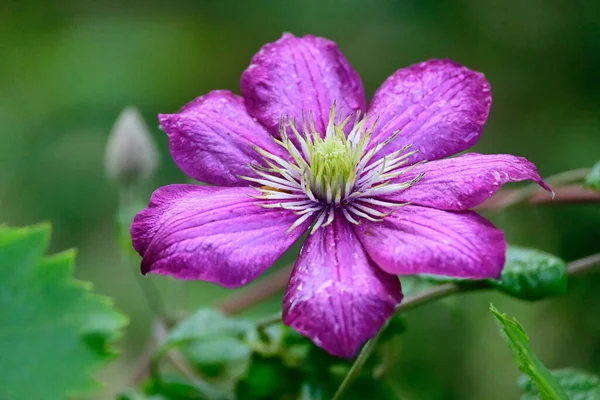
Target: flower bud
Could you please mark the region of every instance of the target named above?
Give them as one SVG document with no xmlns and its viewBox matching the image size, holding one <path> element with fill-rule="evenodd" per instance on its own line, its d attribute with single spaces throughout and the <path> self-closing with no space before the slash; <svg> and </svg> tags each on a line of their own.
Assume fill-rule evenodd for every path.
<svg viewBox="0 0 600 400">
<path fill-rule="evenodd" d="M 156 170 L 158 163 L 158 153 L 148 128 L 138 110 L 131 106 L 123 110 L 116 121 L 111 131 L 106 148 L 105 159 L 105 170 L 109 179 L 123 185 L 128 185 L 142 182 L 148 179 Z"/>
</svg>

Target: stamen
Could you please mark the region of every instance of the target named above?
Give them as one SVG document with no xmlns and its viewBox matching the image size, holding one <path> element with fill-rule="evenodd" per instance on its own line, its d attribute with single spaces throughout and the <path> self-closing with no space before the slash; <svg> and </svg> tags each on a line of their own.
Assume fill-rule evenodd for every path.
<svg viewBox="0 0 600 400">
<path fill-rule="evenodd" d="M 411 204 L 410 202 L 402 203 L 395 203 L 376 199 L 370 198 L 360 198 L 356 200 L 363 203 L 367 203 L 379 206 L 384 207 L 392 208 L 399 207 Z M 355 204 L 359 204 L 357 203 L 352 203 Z"/>
<path fill-rule="evenodd" d="M 352 202 L 352 206 L 366 213 L 376 217 L 384 217 L 389 216 L 392 212 L 393 211 L 386 212 L 382 212 L 377 210 L 373 208 L 368 207 L 362 204 L 361 205 L 358 201 L 353 203 Z"/>
<path fill-rule="evenodd" d="M 391 201 L 381 200 L 380 196 L 406 189 L 418 182 L 423 174 L 403 182 L 399 178 L 422 163 L 417 163 L 404 168 L 416 151 L 410 151 L 410 144 L 392 152 L 371 163 L 374 157 L 400 134 L 398 130 L 376 146 L 368 146 L 378 121 L 377 117 L 371 124 L 370 117 L 357 112 L 344 117 L 344 111 L 340 108 L 338 114 L 335 101 L 324 133 L 317 131 L 312 111 L 302 112 L 301 126 L 292 117 L 281 117 L 279 123 L 280 137 L 274 141 L 290 155 L 284 158 L 255 146 L 255 150 L 263 157 L 263 165 L 252 164 L 248 167 L 257 175 L 240 177 L 263 186 L 254 188 L 261 194 L 249 196 L 266 202 L 257 205 L 270 209 L 279 208 L 292 211 L 299 216 L 287 232 L 295 229 L 310 218 L 316 217 L 310 233 L 332 224 L 336 216 L 341 214 L 349 223 L 358 224 L 363 220 L 378 222 L 392 213 L 394 208 L 406 205 Z M 352 126 L 347 136 L 344 131 L 353 119 Z M 380 206 L 388 210 L 379 210 Z"/>
<path fill-rule="evenodd" d="M 356 225 L 359 225 L 360 223 L 352 217 L 345 207 L 342 207 L 341 209 L 344 216 L 348 221 Z"/>
<path fill-rule="evenodd" d="M 302 215 L 308 213 L 312 213 L 323 209 L 323 207 L 322 205 L 318 205 L 313 207 L 303 209 L 300 211 L 296 212 L 297 215 Z"/>
<path fill-rule="evenodd" d="M 328 216 L 327 221 L 321 226 L 324 227 L 325 227 L 331 224 L 334 220 L 335 214 L 335 210 L 331 207 L 326 211 L 328 212 Z"/>
<path fill-rule="evenodd" d="M 303 201 L 287 202 L 272 203 L 262 204 L 263 209 L 264 208 L 281 208 L 293 210 L 302 210 L 306 208 L 306 206 L 310 205 L 314 202 L 307 200 L 301 200 Z"/>
<path fill-rule="evenodd" d="M 327 213 L 326 209 L 325 211 L 322 211 L 316 221 L 311 230 L 310 234 L 314 234 L 313 233 L 320 228 L 324 221 L 327 214 Z"/>
<path fill-rule="evenodd" d="M 264 172 L 259 169 L 254 169 L 253 167 L 254 172 L 268 180 L 268 181 L 278 183 L 296 188 L 301 189 L 301 186 L 296 180 L 292 179 L 288 179 L 284 178 L 284 179 L 274 176 L 270 175 L 269 174 Z M 251 178 L 247 180 L 254 179 L 255 178 Z M 268 185 L 271 186 L 273 185 Z"/>
<path fill-rule="evenodd" d="M 240 178 L 266 186 L 289 191 L 294 191 L 300 188 L 298 188 L 285 184 L 281 184 L 277 182 L 271 180 L 254 178 L 245 176 L 240 176 Z"/>
<path fill-rule="evenodd" d="M 287 231 L 287 233 L 289 233 L 306 221 L 310 216 L 316 212 L 317 211 L 313 211 L 303 215 L 303 216 L 297 219 L 294 223 Z"/>
<path fill-rule="evenodd" d="M 346 204 L 345 209 L 354 214 L 358 216 L 369 220 L 373 222 L 379 222 L 384 220 L 381 218 L 375 218 L 359 210 L 352 205 L 347 205 Z"/>
</svg>

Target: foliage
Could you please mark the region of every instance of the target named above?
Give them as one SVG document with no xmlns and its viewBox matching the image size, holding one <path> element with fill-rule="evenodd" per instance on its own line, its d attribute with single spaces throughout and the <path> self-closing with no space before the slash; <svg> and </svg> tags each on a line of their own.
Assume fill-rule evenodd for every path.
<svg viewBox="0 0 600 400">
<path fill-rule="evenodd" d="M 0 398 L 13 400 L 50 399 L 60 399 L 99 388 L 99 384 L 90 377 L 90 372 L 110 360 L 115 354 L 111 345 L 121 335 L 121 330 L 126 323 L 126 318 L 114 309 L 109 299 L 91 293 L 91 285 L 72 279 L 75 251 L 68 251 L 44 258 L 50 235 L 50 226 L 45 224 L 26 228 L 0 227 L 0 311 L 0 374 L 2 381 L 0 388 Z"/>
<path fill-rule="evenodd" d="M 141 391 L 132 390 L 122 393 L 118 399 L 131 400 L 195 398 L 215 400 L 237 399 L 264 400 L 285 398 L 314 400 L 331 398 L 350 367 L 350 362 L 329 355 L 310 341 L 289 328 L 281 325 L 273 325 L 266 328 L 258 328 L 244 319 L 227 317 L 211 309 L 201 309 L 177 325 L 155 351 L 153 359 L 153 373 Z M 357 379 L 353 393 L 344 398 L 357 400 L 375 394 L 382 399 L 396 399 L 387 383 L 373 377 L 376 371 L 382 368 L 392 352 L 392 345 L 389 338 L 381 344 L 382 356 L 378 355 L 370 360 L 366 369 Z M 185 365 L 193 367 L 193 376 L 178 374 L 164 361 L 175 362 L 180 369 L 183 361 L 177 360 L 176 355 L 182 355 Z"/>
<path fill-rule="evenodd" d="M 114 354 L 109 345 L 118 337 L 126 319 L 113 309 L 109 301 L 90 292 L 90 286 L 72 279 L 74 252 L 70 251 L 43 258 L 51 230 L 47 224 L 26 228 L 0 228 L 0 264 L 3 280 L 0 284 L 0 305 L 5 312 L 0 315 L 0 353 L 7 383 L 0 388 L 0 397 L 13 400 L 36 398 L 58 399 L 87 392 L 98 387 L 88 372 L 109 360 Z M 121 400 L 173 400 L 194 399 L 223 400 L 238 399 L 261 400 L 285 398 L 307 400 L 328 399 L 335 395 L 353 363 L 331 356 L 291 329 L 280 324 L 260 325 L 241 318 L 226 316 L 212 309 L 201 308 L 168 330 L 162 321 L 162 333 L 151 357 L 151 374 L 142 386 L 122 393 L 117 398 Z M 424 276 L 408 278 L 403 288 L 409 295 L 424 298 L 441 283 L 452 283 L 463 292 L 475 288 L 494 288 L 521 299 L 534 300 L 566 292 L 567 266 L 563 260 L 541 251 L 510 246 L 501 281 L 473 281 Z M 525 400 L 597 399 L 599 395 L 598 378 L 575 370 L 548 371 L 534 353 L 524 329 L 516 320 L 510 321 L 492 306 L 491 310 L 501 327 L 519 368 L 528 375 L 518 381 Z M 366 362 L 352 378 L 352 390 L 344 393 L 344 400 L 369 398 L 394 399 L 399 395 L 384 377 L 398 354 L 398 335 L 410 328 L 403 316 L 397 315 L 391 318 Z M 41 384 L 28 385 L 27 381 L 33 374 Z M 36 359 L 36 363 L 21 363 L 22 358 Z"/>
<path fill-rule="evenodd" d="M 484 288 L 489 286 L 517 298 L 531 301 L 540 300 L 547 297 L 564 295 L 567 291 L 568 276 L 566 263 L 558 257 L 539 250 L 512 245 L 507 247 L 506 262 L 501 274 L 500 280 L 488 279 L 479 282 L 460 278 L 424 274 L 403 279 L 403 289 L 405 295 L 412 296 L 431 288 L 440 283 L 454 283 L 465 288 L 476 286 Z M 404 281 L 409 281 L 407 286 Z"/>
<path fill-rule="evenodd" d="M 552 374 L 556 380 L 564 390 L 570 400 L 600 400 L 600 377 L 576 369 L 566 368 L 568 369 L 553 370 Z M 540 400 L 538 388 L 526 374 L 518 379 L 518 385 L 524 393 L 520 400 Z"/>
<path fill-rule="evenodd" d="M 77 273 L 126 306 L 132 317 L 127 343 L 130 356 L 110 365 L 109 376 L 133 372 L 142 350 L 140 346 L 153 318 L 132 279 L 138 264 L 126 268 L 119 264 L 109 224 L 116 208 L 116 191 L 105 180 L 101 165 L 107 135 L 122 106 L 133 103 L 140 107 L 165 161 L 154 182 L 140 193 L 145 206 L 151 189 L 159 184 L 182 182 L 184 177 L 168 156 L 167 137 L 157 128 L 156 113 L 176 111 L 187 100 L 220 86 L 239 93 L 239 73 L 262 43 L 276 39 L 284 31 L 322 35 L 335 40 L 360 72 L 368 98 L 383 80 L 399 67 L 428 58 L 447 57 L 485 72 L 492 85 L 495 100 L 485 134 L 475 151 L 515 153 L 535 161 L 544 176 L 594 163 L 600 147 L 599 89 L 600 39 L 598 32 L 599 1 L 492 1 L 468 0 L 453 8 L 448 1 L 351 1 L 345 3 L 311 0 L 276 2 L 207 2 L 184 0 L 174 3 L 136 0 L 117 4 L 76 0 L 65 2 L 4 2 L 0 20 L 0 68 L 3 72 L 0 84 L 0 221 L 18 224 L 50 218 L 57 233 L 52 240 L 56 249 L 78 247 Z M 488 365 L 489 353 L 473 342 L 485 311 L 488 293 L 459 300 L 459 319 L 447 320 L 447 311 L 435 305 L 417 309 L 406 318 L 408 333 L 400 339 L 402 356 L 389 375 L 407 393 L 401 398 L 442 398 L 500 400 L 517 398 L 486 383 L 512 380 L 511 369 L 502 358 Z M 528 327 L 532 336 L 542 338 L 535 346 L 552 360 L 580 360 L 580 367 L 600 373 L 598 307 L 600 296 L 598 276 L 569 282 L 569 297 L 537 305 L 507 300 L 491 292 L 495 302 L 506 301 L 516 312 L 526 309 L 559 327 L 545 340 L 546 323 Z M 516 208 L 494 215 L 493 221 L 516 243 L 542 248 L 570 260 L 598 251 L 600 213 L 597 206 L 570 204 Z M 216 302 L 225 292 L 209 284 L 173 282 L 157 277 L 145 279 L 178 292 L 187 290 L 187 303 L 191 310 Z M 280 306 L 280 299 L 276 297 L 263 308 L 249 311 L 254 314 Z M 117 391 L 127 378 L 108 382 L 107 392 Z M 0 352 L 0 370 L 4 370 L 6 356 Z M 0 394 L 6 381 L 1 374 Z M 428 388 L 441 388 L 436 396 Z M 128 227 L 122 233 L 128 241 Z M 438 338 L 448 344 L 438 346 Z"/>
<path fill-rule="evenodd" d="M 516 246 L 508 246 L 505 266 L 502 272 L 500 283 L 490 279 L 490 283 L 501 291 L 518 298 L 526 300 L 539 300 L 551 296 L 556 296 L 565 294 L 567 290 L 567 270 L 566 263 L 557 257 L 539 250 L 524 248 Z"/>
<path fill-rule="evenodd" d="M 516 319 L 508 320 L 505 314 L 501 314 L 492 304 L 490 310 L 497 320 L 503 334 L 509 345 L 514 357 L 515 362 L 521 371 L 525 373 L 536 387 L 542 400 L 569 400 L 569 398 L 561 386 L 558 381 L 536 356 L 529 342 L 528 336 L 524 329 Z"/>
</svg>

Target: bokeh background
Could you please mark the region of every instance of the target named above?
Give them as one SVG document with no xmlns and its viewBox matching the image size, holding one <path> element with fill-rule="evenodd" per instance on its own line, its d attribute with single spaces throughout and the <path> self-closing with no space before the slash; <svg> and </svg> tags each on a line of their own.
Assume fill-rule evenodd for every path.
<svg viewBox="0 0 600 400">
<path fill-rule="evenodd" d="M 369 96 L 395 69 L 430 58 L 448 57 L 484 73 L 492 84 L 494 103 L 487 127 L 475 150 L 484 153 L 510 153 L 525 156 L 536 163 L 544 176 L 575 168 L 588 167 L 600 158 L 600 2 L 592 0 L 460 1 L 429 0 L 263 1 L 118 1 L 67 0 L 63 1 L 3 0 L 0 11 L 0 222 L 19 226 L 49 219 L 54 225 L 52 249 L 79 248 L 77 277 L 94 282 L 97 291 L 110 296 L 132 319 L 121 345 L 123 356 L 98 374 L 107 383 L 106 392 L 97 398 L 110 398 L 126 385 L 149 333 L 152 315 L 136 281 L 137 269 L 123 262 L 116 243 L 114 218 L 118 203 L 117 188 L 106 181 L 103 164 L 105 142 L 114 121 L 123 107 L 136 104 L 147 120 L 161 153 L 162 163 L 159 172 L 145 190 L 146 198 L 156 186 L 187 181 L 169 157 L 166 136 L 158 129 L 157 112 L 172 112 L 193 98 L 218 87 L 239 92 L 239 76 L 261 44 L 278 39 L 283 32 L 321 35 L 335 40 L 362 77 Z M 574 280 L 566 297 L 531 304 L 488 293 L 473 294 L 420 308 L 408 316 L 408 331 L 402 336 L 400 356 L 391 374 L 402 399 L 517 399 L 515 380 L 519 374 L 488 310 L 489 302 L 523 322 L 541 359 L 550 367 L 576 366 L 600 375 L 600 276 Z M 600 207 L 591 205 L 520 206 L 490 216 L 515 244 L 540 248 L 571 260 L 600 250 Z M 202 282 L 183 283 L 159 276 L 149 277 L 158 286 L 167 305 L 192 308 L 213 303 L 230 292 Z M 253 314 L 278 310 L 280 297 L 255 310 Z"/>
</svg>

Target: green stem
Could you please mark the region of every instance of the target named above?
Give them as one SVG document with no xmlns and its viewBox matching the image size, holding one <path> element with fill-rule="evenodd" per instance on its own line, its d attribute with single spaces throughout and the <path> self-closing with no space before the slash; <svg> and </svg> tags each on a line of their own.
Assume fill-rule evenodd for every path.
<svg viewBox="0 0 600 400">
<path fill-rule="evenodd" d="M 154 317 L 159 317 L 157 318 L 165 317 L 165 308 L 160 291 L 149 278 L 145 278 L 138 273 L 137 273 L 135 277 L 151 312 L 152 312 Z"/>
<path fill-rule="evenodd" d="M 163 318 L 166 310 L 161 293 L 151 280 L 142 276 L 139 272 L 139 263 L 138 258 L 134 261 L 130 254 L 121 247 L 119 242 L 120 252 L 122 256 L 123 263 L 131 267 L 131 271 L 138 271 L 134 273 L 136 282 L 137 282 L 149 308 L 156 318 Z M 140 189 L 138 186 L 124 185 L 119 188 L 119 205 L 117 217 L 117 221 L 119 229 L 119 236 L 118 240 L 121 242 L 123 231 L 126 231 L 125 235 L 129 236 L 129 229 L 135 212 L 139 211 L 136 206 L 139 204 L 137 200 Z"/>
<path fill-rule="evenodd" d="M 363 347 L 361 351 L 353 363 L 350 369 L 344 378 L 337 391 L 331 400 L 339 400 L 345 391 L 360 372 L 363 365 L 364 365 L 368 358 L 375 348 L 376 344 L 387 326 L 387 322 L 379 331 L 376 336 L 369 340 Z"/>
<path fill-rule="evenodd" d="M 280 312 L 275 313 L 259 320 L 256 324 L 256 326 L 258 330 L 262 330 L 271 325 L 280 322 L 282 318 L 282 316 Z"/>
<path fill-rule="evenodd" d="M 436 300 L 455 294 L 476 291 L 474 290 L 489 289 L 493 287 L 483 281 L 473 281 L 459 284 L 450 283 L 439 285 L 429 290 L 407 299 L 395 307 L 395 313 L 399 314 Z M 340 400 L 342 395 L 348 388 L 356 377 L 360 372 L 360 370 L 375 348 L 378 340 L 387 326 L 386 323 L 379 331 L 377 335 L 368 341 L 363 347 L 338 389 L 332 400 Z M 600 266 L 600 253 L 570 262 L 567 271 L 569 277 L 576 277 L 592 271 Z"/>
</svg>

